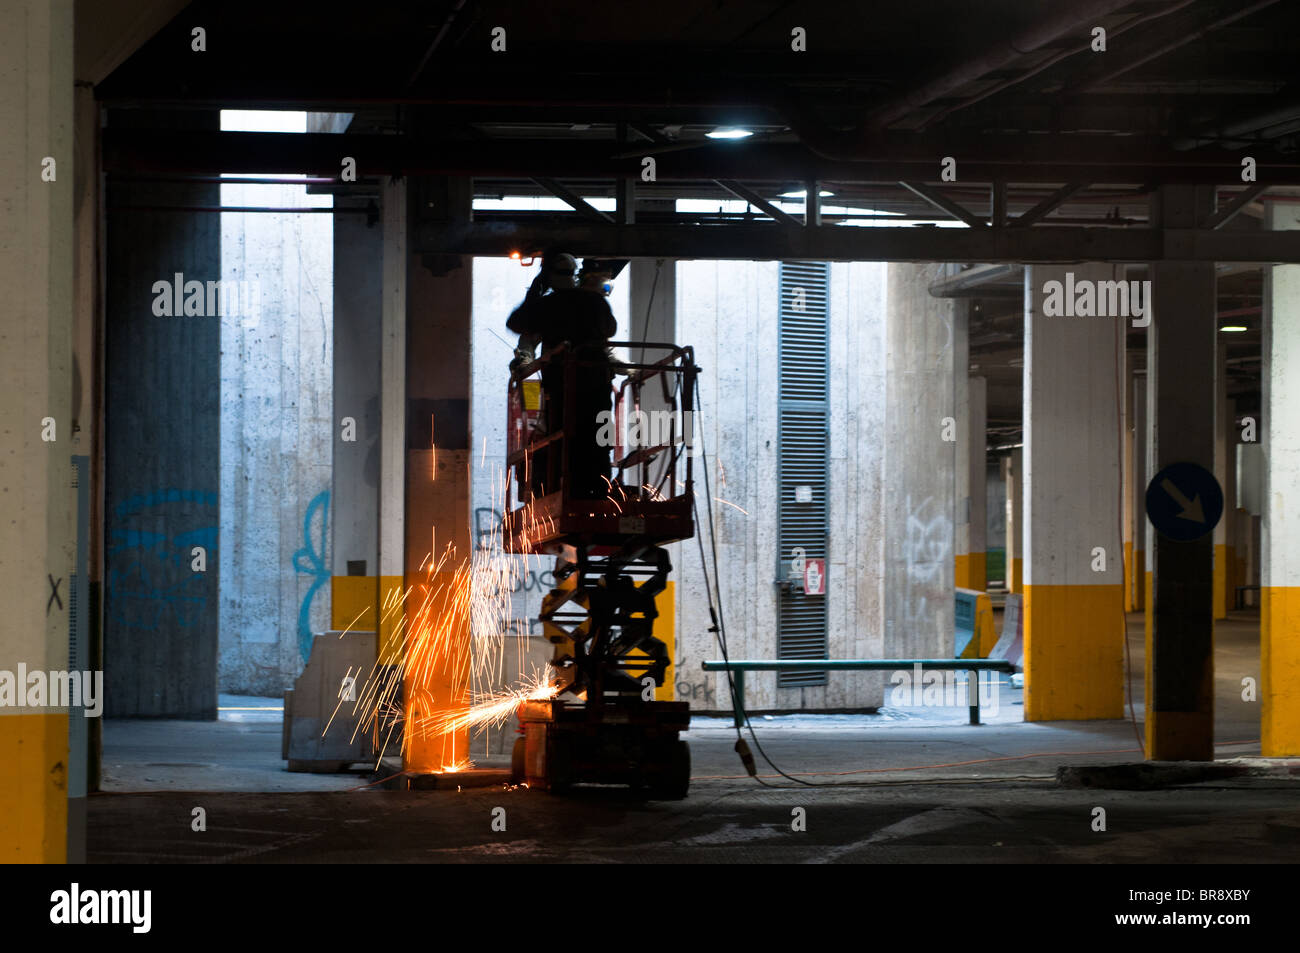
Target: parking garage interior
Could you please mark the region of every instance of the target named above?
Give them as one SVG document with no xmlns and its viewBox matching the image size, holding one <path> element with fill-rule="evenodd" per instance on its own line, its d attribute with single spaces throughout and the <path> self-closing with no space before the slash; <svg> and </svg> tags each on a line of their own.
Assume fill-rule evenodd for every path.
<svg viewBox="0 0 1300 953">
<path fill-rule="evenodd" d="M 1300 844 L 1294 783 L 1300 753 L 1300 521 L 1295 328 L 1300 327 L 1300 10 L 1277 0 L 758 2 L 664 0 L 636 13 L 576 1 L 380 0 L 360 8 L 206 0 L 14 0 L 0 6 L 3 327 L 0 480 L 0 853 L 11 863 L 643 863 L 1180 864 L 1288 862 Z M 519 339 L 505 325 L 562 252 L 606 283 L 616 435 L 606 497 L 587 506 L 527 473 L 568 457 L 570 392 L 517 370 Z"/>
</svg>

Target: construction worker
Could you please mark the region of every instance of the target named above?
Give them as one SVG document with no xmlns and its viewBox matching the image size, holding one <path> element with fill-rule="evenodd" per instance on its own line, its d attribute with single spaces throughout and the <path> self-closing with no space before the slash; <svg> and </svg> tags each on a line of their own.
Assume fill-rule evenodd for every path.
<svg viewBox="0 0 1300 953">
<path fill-rule="evenodd" d="M 607 343 L 618 327 L 607 300 L 612 280 L 627 262 L 585 258 L 577 287 L 563 287 L 561 282 L 545 281 L 552 289 L 550 294 L 530 294 L 510 316 L 506 327 L 520 335 L 520 351 L 528 351 L 539 339 L 544 351 L 567 341 L 573 358 L 585 365 L 577 367 L 573 443 L 569 448 L 570 472 L 564 475 L 571 497 L 604 497 L 609 491 L 610 448 L 598 445 L 599 412 L 609 412 L 613 374 Z M 563 429 L 564 364 L 556 363 L 542 369 L 542 383 L 546 409 L 544 418 L 548 434 Z M 572 257 L 559 254 L 551 256 L 559 273 Z M 548 274 L 545 258 L 540 281 Z M 542 469 L 535 460 L 534 467 L 543 476 Z"/>
</svg>

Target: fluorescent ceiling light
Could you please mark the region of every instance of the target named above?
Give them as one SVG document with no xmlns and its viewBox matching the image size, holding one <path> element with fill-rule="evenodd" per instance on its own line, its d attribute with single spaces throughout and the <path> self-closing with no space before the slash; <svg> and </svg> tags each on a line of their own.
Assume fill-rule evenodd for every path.
<svg viewBox="0 0 1300 953">
<path fill-rule="evenodd" d="M 719 127 L 708 133 L 707 137 L 713 139 L 739 139 L 748 137 L 752 135 L 752 131 L 740 128 L 724 127 Z"/>
<path fill-rule="evenodd" d="M 1220 328 L 1220 332 L 1238 333 L 1245 332 L 1249 329 L 1244 326 L 1234 325 L 1227 325 Z"/>
<path fill-rule="evenodd" d="M 781 198 L 797 198 L 801 199 L 806 197 L 807 194 L 806 189 L 779 194 Z M 819 197 L 829 197 L 834 195 L 833 191 L 819 190 Z"/>
</svg>

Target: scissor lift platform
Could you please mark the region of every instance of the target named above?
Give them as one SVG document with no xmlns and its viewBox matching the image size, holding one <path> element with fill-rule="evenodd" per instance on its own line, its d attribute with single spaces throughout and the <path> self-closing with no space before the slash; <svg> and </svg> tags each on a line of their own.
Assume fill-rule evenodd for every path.
<svg viewBox="0 0 1300 953">
<path fill-rule="evenodd" d="M 521 737 L 516 740 L 512 768 L 517 781 L 562 793 L 575 783 L 626 784 L 662 798 L 684 798 L 690 781 L 690 748 L 678 735 L 690 724 L 688 703 L 652 700 L 648 696 L 667 681 L 672 660 L 664 642 L 653 635 L 657 598 L 665 589 L 671 566 L 665 545 L 694 536 L 690 423 L 696 372 L 690 348 L 642 343 L 627 346 L 668 352 L 662 361 L 612 364 L 580 359 L 562 344 L 516 372 L 511 379 L 508 463 L 514 476 L 507 489 L 502 541 L 505 552 L 555 555 L 557 587 L 544 598 L 540 614 L 545 637 L 556 647 L 552 662 L 556 698 L 522 702 L 518 710 Z M 578 375 L 596 364 L 623 376 L 615 405 L 616 432 L 621 436 L 629 414 L 644 420 L 646 407 L 669 425 L 653 427 L 654 439 L 639 438 L 615 447 L 612 477 L 604 475 L 609 491 L 596 498 L 570 493 L 570 461 L 590 457 L 575 441 L 591 439 L 590 430 L 578 427 Z M 540 372 L 562 383 L 563 401 L 548 410 L 542 382 L 527 380 Z"/>
</svg>

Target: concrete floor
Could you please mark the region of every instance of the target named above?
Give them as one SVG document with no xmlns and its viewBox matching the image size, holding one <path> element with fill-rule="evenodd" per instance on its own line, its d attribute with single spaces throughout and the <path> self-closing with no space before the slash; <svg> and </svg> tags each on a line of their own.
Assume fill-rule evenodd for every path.
<svg viewBox="0 0 1300 953">
<path fill-rule="evenodd" d="M 1274 778 L 1222 781 L 1147 792 L 1062 788 L 1054 780 L 1057 767 L 1141 760 L 1130 721 L 1023 723 L 1021 693 L 1003 685 L 997 712 L 986 709 L 984 726 L 968 727 L 965 708 L 886 708 L 876 715 L 798 715 L 753 718 L 760 743 L 781 769 L 823 786 L 820 790 L 784 780 L 759 762 L 770 788 L 746 778 L 732 747 L 736 738 L 727 718 L 695 718 L 687 735 L 694 756 L 691 795 L 681 802 L 647 801 L 619 788 L 589 788 L 565 798 L 501 787 L 456 791 L 392 792 L 368 787 L 366 777 L 288 774 L 279 758 L 280 724 L 274 701 L 223 697 L 222 721 L 211 723 L 142 721 L 105 723 L 105 792 L 90 799 L 90 859 L 95 862 L 183 861 L 364 862 L 478 861 L 859 862 L 1246 862 L 1293 861 L 1300 851 L 1300 779 Z M 1236 613 L 1216 630 L 1216 732 L 1221 760 L 1259 755 L 1259 704 L 1241 701 L 1241 678 L 1259 676 L 1257 612 Z M 1128 617 L 1136 711 L 1142 713 L 1142 617 Z M 190 830 L 193 807 L 205 807 L 209 830 L 200 834 Z M 1093 807 L 1107 809 L 1107 832 L 1092 831 Z M 506 832 L 492 830 L 493 808 L 506 808 Z M 806 811 L 807 831 L 790 830 L 795 808 Z"/>
</svg>

